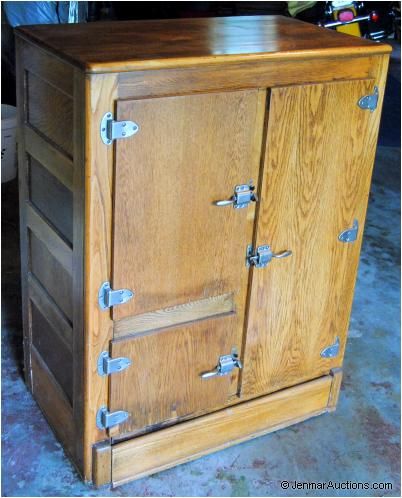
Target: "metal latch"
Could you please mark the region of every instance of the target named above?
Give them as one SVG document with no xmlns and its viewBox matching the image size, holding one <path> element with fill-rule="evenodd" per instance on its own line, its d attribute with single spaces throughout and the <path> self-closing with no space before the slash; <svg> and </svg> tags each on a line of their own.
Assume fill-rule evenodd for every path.
<svg viewBox="0 0 402 498">
<path fill-rule="evenodd" d="M 273 253 L 269 245 L 264 245 L 257 247 L 256 251 L 253 255 L 253 246 L 248 244 L 246 252 L 246 267 L 254 266 L 257 268 L 262 268 L 267 266 L 271 261 L 273 257 L 278 259 L 287 257 L 292 255 L 292 251 L 288 250 L 277 253 Z"/>
<path fill-rule="evenodd" d="M 340 346 L 340 342 L 339 337 L 336 337 L 336 338 L 335 342 L 331 345 L 325 348 L 321 351 L 320 356 L 324 358 L 332 358 L 337 356 L 339 352 Z"/>
<path fill-rule="evenodd" d="M 128 289 L 121 289 L 115 290 L 111 289 L 110 282 L 104 282 L 101 286 L 99 290 L 98 297 L 98 302 L 101 309 L 104 310 L 116 305 L 119 305 L 127 302 L 134 296 L 134 292 Z"/>
<path fill-rule="evenodd" d="M 123 121 L 114 121 L 111 111 L 104 114 L 104 115 L 101 121 L 100 128 L 100 132 L 101 138 L 104 144 L 110 145 L 114 139 L 127 138 L 135 134 L 139 131 L 139 125 L 132 121 L 127 120 Z"/>
<path fill-rule="evenodd" d="M 232 353 L 229 355 L 224 355 L 219 357 L 218 364 L 214 370 L 202 373 L 200 376 L 202 379 L 206 379 L 217 376 L 223 376 L 227 375 L 232 372 L 234 368 L 242 369 L 242 364 L 238 356 L 237 348 L 232 348 Z"/>
<path fill-rule="evenodd" d="M 341 242 L 348 243 L 356 241 L 357 238 L 359 225 L 357 219 L 354 219 L 352 228 L 347 229 L 341 232 L 338 236 L 338 238 Z"/>
<path fill-rule="evenodd" d="M 121 410 L 113 412 L 109 412 L 106 406 L 102 406 L 98 411 L 96 417 L 96 424 L 99 429 L 107 429 L 111 427 L 119 424 L 125 421 L 129 418 L 129 413 L 125 411 Z"/>
<path fill-rule="evenodd" d="M 252 181 L 250 181 L 249 184 L 244 184 L 235 186 L 234 195 L 230 199 L 217 201 L 216 200 L 215 205 L 219 206 L 223 206 L 232 205 L 236 209 L 240 209 L 244 208 L 248 206 L 250 202 L 257 202 L 258 200 L 257 196 L 254 191 L 255 187 Z"/>
<path fill-rule="evenodd" d="M 374 86 L 374 89 L 373 94 L 369 94 L 364 96 L 359 99 L 358 104 L 359 107 L 364 110 L 370 110 L 370 112 L 375 112 L 373 111 L 377 108 L 378 102 L 379 91 L 377 86 Z"/>
<path fill-rule="evenodd" d="M 108 351 L 103 351 L 100 355 L 98 359 L 97 366 L 97 371 L 100 376 L 104 376 L 109 375 L 116 372 L 119 372 L 127 368 L 132 363 L 130 359 L 125 357 L 110 358 Z"/>
</svg>

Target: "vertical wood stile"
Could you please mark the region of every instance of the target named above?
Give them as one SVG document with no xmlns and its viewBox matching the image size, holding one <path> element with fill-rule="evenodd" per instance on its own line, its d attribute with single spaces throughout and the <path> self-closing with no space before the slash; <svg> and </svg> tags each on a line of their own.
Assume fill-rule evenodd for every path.
<svg viewBox="0 0 402 498">
<path fill-rule="evenodd" d="M 84 290 L 84 362 L 85 366 L 84 377 L 84 474 L 87 479 L 91 479 L 92 463 L 92 444 L 107 438 L 107 434 L 96 427 L 96 413 L 99 408 L 108 404 L 108 378 L 97 375 L 97 361 L 100 353 L 109 348 L 109 342 L 112 338 L 112 322 L 109 310 L 103 311 L 98 307 L 98 289 L 103 282 L 110 280 L 111 261 L 113 180 L 113 146 L 106 146 L 101 140 L 99 128 L 102 116 L 108 111 L 113 112 L 117 89 L 117 76 L 113 74 L 87 76 L 85 84 L 85 133 L 86 137 L 85 150 L 85 209 Z"/>
</svg>

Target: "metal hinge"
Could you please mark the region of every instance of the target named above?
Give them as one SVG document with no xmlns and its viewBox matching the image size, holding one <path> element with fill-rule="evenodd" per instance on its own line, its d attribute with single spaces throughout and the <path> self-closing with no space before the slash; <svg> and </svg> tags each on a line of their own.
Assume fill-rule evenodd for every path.
<svg viewBox="0 0 402 498">
<path fill-rule="evenodd" d="M 230 355 L 226 355 L 220 356 L 218 360 L 218 364 L 215 369 L 200 374 L 201 379 L 205 379 L 217 376 L 223 376 L 227 375 L 232 372 L 234 368 L 242 369 L 242 364 L 238 356 L 237 350 L 234 346 Z"/>
<path fill-rule="evenodd" d="M 352 228 L 347 229 L 341 232 L 338 236 L 339 241 L 346 243 L 354 242 L 357 238 L 359 225 L 357 219 L 354 219 Z"/>
<path fill-rule="evenodd" d="M 115 290 L 111 289 L 110 282 L 104 282 L 101 286 L 99 290 L 98 297 L 98 302 L 101 309 L 104 310 L 117 305 L 123 304 L 130 300 L 134 296 L 134 292 L 128 289 L 121 289 Z"/>
<path fill-rule="evenodd" d="M 370 110 L 370 112 L 372 112 L 377 108 L 378 102 L 379 91 L 377 86 L 374 86 L 374 89 L 373 94 L 369 94 L 364 96 L 360 98 L 358 102 L 358 106 L 362 109 L 366 110 Z"/>
<path fill-rule="evenodd" d="M 252 202 L 257 202 L 258 200 L 257 196 L 254 191 L 256 187 L 253 184 L 252 179 L 248 184 L 244 184 L 235 186 L 234 195 L 230 199 L 217 201 L 214 204 L 218 206 L 223 206 L 232 205 L 236 209 L 240 209 L 245 208 Z"/>
<path fill-rule="evenodd" d="M 135 134 L 139 131 L 139 125 L 132 121 L 127 120 L 123 121 L 114 121 L 111 111 L 104 114 L 104 115 L 101 121 L 100 128 L 100 132 L 101 138 L 104 144 L 109 145 L 116 139 L 127 138 Z"/>
<path fill-rule="evenodd" d="M 246 252 L 246 267 L 254 266 L 257 268 L 263 268 L 267 266 L 273 258 L 284 258 L 292 255 L 292 251 L 288 250 L 277 253 L 273 253 L 269 245 L 258 246 L 254 254 L 253 253 L 253 246 L 248 244 Z"/>
<path fill-rule="evenodd" d="M 114 426 L 119 424 L 125 421 L 129 418 L 129 413 L 125 411 L 121 410 L 113 412 L 109 412 L 106 406 L 102 406 L 98 411 L 96 417 L 96 424 L 98 428 L 102 430 L 107 429 Z"/>
<path fill-rule="evenodd" d="M 325 348 L 321 351 L 320 356 L 324 358 L 332 358 L 337 356 L 339 352 L 340 346 L 340 342 L 339 337 L 336 337 L 336 338 L 335 342 L 331 345 Z"/>
<path fill-rule="evenodd" d="M 116 372 L 119 372 L 127 368 L 132 363 L 130 359 L 125 357 L 110 358 L 108 351 L 103 351 L 100 355 L 98 359 L 97 366 L 97 371 L 100 376 L 106 376 Z"/>
</svg>

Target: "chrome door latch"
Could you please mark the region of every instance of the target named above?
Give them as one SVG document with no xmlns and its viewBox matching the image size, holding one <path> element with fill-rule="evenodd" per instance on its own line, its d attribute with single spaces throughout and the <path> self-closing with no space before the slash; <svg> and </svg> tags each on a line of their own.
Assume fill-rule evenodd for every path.
<svg viewBox="0 0 402 498">
<path fill-rule="evenodd" d="M 234 368 L 242 369 L 242 364 L 238 356 L 237 348 L 232 348 L 232 353 L 229 355 L 224 355 L 219 357 L 218 364 L 215 369 L 201 374 L 199 375 L 203 379 L 207 379 L 213 377 L 220 376 L 224 376 L 230 374 Z"/>
<path fill-rule="evenodd" d="M 121 410 L 113 412 L 109 412 L 106 406 L 102 406 L 98 411 L 96 417 L 96 424 L 99 429 L 104 430 L 124 422 L 129 418 L 129 413 L 125 411 Z"/>
<path fill-rule="evenodd" d="M 279 253 L 273 253 L 269 245 L 264 245 L 258 246 L 254 254 L 253 253 L 253 246 L 248 244 L 246 252 L 246 267 L 254 266 L 257 268 L 264 268 L 270 263 L 273 258 L 279 259 L 291 256 L 293 251 L 287 250 L 283 251 Z"/>
<path fill-rule="evenodd" d="M 252 202 L 257 202 L 258 200 L 257 196 L 254 191 L 255 187 L 251 180 L 248 184 L 236 185 L 234 191 L 234 195 L 230 199 L 217 201 L 214 204 L 217 206 L 225 206 L 232 205 L 236 209 L 240 209 L 245 208 Z"/>
<path fill-rule="evenodd" d="M 113 140 L 118 139 L 127 138 L 135 134 L 139 131 L 139 125 L 132 121 L 127 120 L 121 121 L 114 121 L 111 111 L 104 114 L 104 115 L 101 121 L 100 128 L 100 135 L 102 140 L 104 144 L 108 145 L 112 144 Z"/>
<path fill-rule="evenodd" d="M 98 293 L 98 303 L 101 309 L 104 310 L 117 305 L 123 304 L 130 300 L 134 296 L 134 292 L 128 289 L 123 289 L 113 290 L 111 287 L 109 282 L 104 282 L 101 286 Z"/>
<path fill-rule="evenodd" d="M 324 358 L 333 358 L 337 356 L 339 352 L 340 346 L 340 342 L 339 337 L 336 337 L 336 338 L 335 342 L 331 345 L 325 348 L 321 351 L 320 356 Z"/>
<path fill-rule="evenodd" d="M 124 357 L 110 358 L 108 351 L 103 351 L 99 356 L 97 364 L 97 371 L 100 376 L 105 376 L 109 375 L 113 373 L 120 372 L 125 369 L 132 364 L 131 359 Z"/>
<path fill-rule="evenodd" d="M 373 94 L 369 94 L 364 96 L 359 99 L 358 104 L 359 107 L 364 110 L 370 110 L 370 112 L 375 112 L 373 111 L 377 108 L 378 102 L 379 92 L 377 86 L 374 86 L 374 89 Z"/>
<path fill-rule="evenodd" d="M 338 236 L 339 241 L 346 243 L 348 243 L 356 241 L 358 233 L 359 226 L 358 221 L 357 219 L 354 219 L 352 228 L 347 229 L 341 232 Z"/>
</svg>

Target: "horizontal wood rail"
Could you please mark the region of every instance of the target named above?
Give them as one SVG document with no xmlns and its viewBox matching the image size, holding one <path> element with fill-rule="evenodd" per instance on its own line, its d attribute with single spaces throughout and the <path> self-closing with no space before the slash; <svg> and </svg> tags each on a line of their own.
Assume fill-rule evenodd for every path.
<svg viewBox="0 0 402 498">
<path fill-rule="evenodd" d="M 235 305 L 233 293 L 226 294 L 192 302 L 138 315 L 117 321 L 114 323 L 114 337 L 115 339 L 139 333 L 176 325 L 207 318 L 235 311 Z"/>
<path fill-rule="evenodd" d="M 68 271 L 71 276 L 72 272 L 72 256 L 73 254 L 72 249 L 44 218 L 39 212 L 31 203 L 27 202 L 26 211 L 26 215 L 27 225 L 32 231 L 46 246 L 50 252 L 64 268 Z"/>
<path fill-rule="evenodd" d="M 42 313 L 68 349 L 68 350 L 72 351 L 72 347 L 73 331 L 71 325 L 47 292 L 34 276 L 30 272 L 28 275 L 28 293 L 29 297 L 34 303 L 41 313 Z"/>
<path fill-rule="evenodd" d="M 116 486 L 141 477 L 158 472 L 218 450 L 268 433 L 320 414 L 326 412 L 333 378 L 328 375 L 318 379 L 237 405 L 193 420 L 112 446 L 112 485 Z M 94 481 L 100 483 L 99 476 L 94 476 Z"/>
<path fill-rule="evenodd" d="M 42 165 L 62 183 L 71 190 L 73 190 L 73 161 L 65 154 L 31 127 L 25 124 L 24 129 L 26 152 L 38 161 Z"/>
</svg>

